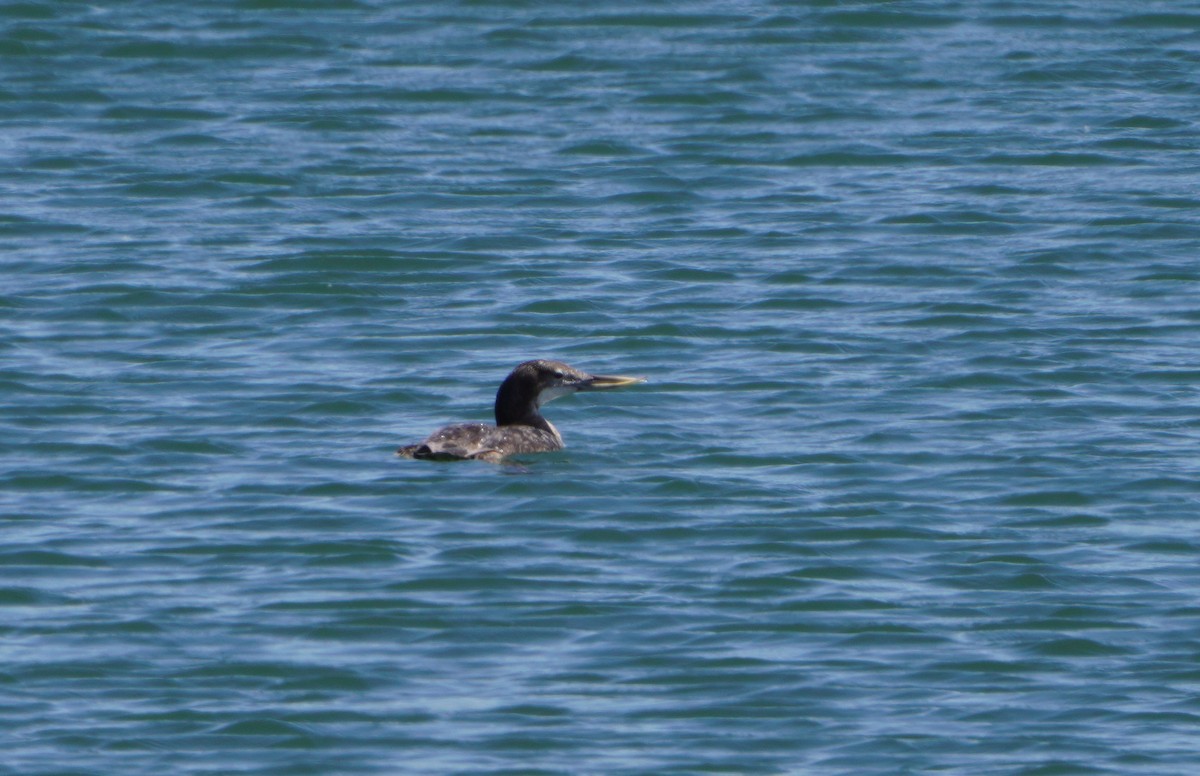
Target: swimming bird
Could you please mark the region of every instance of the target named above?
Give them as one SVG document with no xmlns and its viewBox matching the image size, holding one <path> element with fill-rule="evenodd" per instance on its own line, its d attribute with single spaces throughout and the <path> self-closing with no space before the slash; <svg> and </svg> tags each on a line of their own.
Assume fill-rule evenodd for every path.
<svg viewBox="0 0 1200 776">
<path fill-rule="evenodd" d="M 480 460 L 498 462 L 511 455 L 562 450 L 565 446 L 561 434 L 539 411 L 541 406 L 559 397 L 577 392 L 624 387 L 646 381 L 643 377 L 592 375 L 558 361 L 538 359 L 520 363 L 501 384 L 495 399 L 495 425 L 480 423 L 464 423 L 447 426 L 435 431 L 422 442 L 401 447 L 395 453 L 401 457 L 441 460 Z"/>
</svg>

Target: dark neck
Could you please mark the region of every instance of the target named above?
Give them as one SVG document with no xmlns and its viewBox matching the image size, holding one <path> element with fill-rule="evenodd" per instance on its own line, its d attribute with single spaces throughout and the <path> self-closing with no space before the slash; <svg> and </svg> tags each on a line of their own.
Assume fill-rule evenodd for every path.
<svg viewBox="0 0 1200 776">
<path fill-rule="evenodd" d="M 496 426 L 521 425 L 533 426 L 553 433 L 551 426 L 541 415 L 536 404 L 537 388 L 536 382 L 531 376 L 513 374 L 509 376 L 501 385 L 497 393 L 495 405 Z"/>
</svg>

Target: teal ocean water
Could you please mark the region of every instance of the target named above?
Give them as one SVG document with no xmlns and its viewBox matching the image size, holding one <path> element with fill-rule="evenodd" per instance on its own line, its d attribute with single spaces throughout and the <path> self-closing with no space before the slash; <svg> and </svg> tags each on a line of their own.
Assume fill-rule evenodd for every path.
<svg viewBox="0 0 1200 776">
<path fill-rule="evenodd" d="M 0 8 L 0 774 L 951 774 L 1049 776 L 1200 773 L 1200 363 L 1200 4 L 1160 0 L 600 3 L 567 6 L 508 0 L 416 4 L 366 0 L 227 0 L 217 3 L 21 1 Z M 590 371 L 648 375 L 637 389 L 561 399 L 547 409 L 569 448 L 513 467 L 396 460 L 392 450 L 449 421 L 489 419 L 495 386 L 518 361 L 554 357 Z"/>
</svg>

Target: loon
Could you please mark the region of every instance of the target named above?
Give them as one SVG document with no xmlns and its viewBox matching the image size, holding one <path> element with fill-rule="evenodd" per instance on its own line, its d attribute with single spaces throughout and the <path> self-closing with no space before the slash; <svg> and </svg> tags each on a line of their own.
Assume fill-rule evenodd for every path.
<svg viewBox="0 0 1200 776">
<path fill-rule="evenodd" d="M 520 363 L 503 381 L 497 393 L 494 408 L 496 424 L 468 423 L 450 425 L 435 431 L 422 442 L 403 446 L 395 452 L 399 457 L 440 460 L 482 460 L 496 463 L 511 455 L 563 450 L 565 445 L 559 431 L 539 413 L 540 406 L 556 398 L 576 392 L 623 387 L 644 382 L 644 377 L 592 375 L 557 361 L 540 359 Z"/>
</svg>

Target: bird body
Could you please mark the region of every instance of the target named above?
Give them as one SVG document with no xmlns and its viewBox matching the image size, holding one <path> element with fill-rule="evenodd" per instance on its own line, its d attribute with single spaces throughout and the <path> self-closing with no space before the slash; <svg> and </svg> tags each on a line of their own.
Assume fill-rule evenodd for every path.
<svg viewBox="0 0 1200 776">
<path fill-rule="evenodd" d="M 509 374 L 498 390 L 494 408 L 496 424 L 460 423 L 441 428 L 419 443 L 403 446 L 396 451 L 397 456 L 421 459 L 444 460 L 481 460 L 498 462 L 509 456 L 560 450 L 565 447 L 561 434 L 540 412 L 540 407 L 556 398 L 576 392 L 621 387 L 643 382 L 645 378 L 635 377 L 592 375 L 557 361 L 535 360 L 521 363 Z"/>
<path fill-rule="evenodd" d="M 561 450 L 564 446 L 560 436 L 532 426 L 514 425 L 500 427 L 483 423 L 462 423 L 444 427 L 436 431 L 420 443 L 399 448 L 396 455 L 406 457 L 439 460 L 483 460 L 496 461 L 510 455 Z"/>
</svg>

